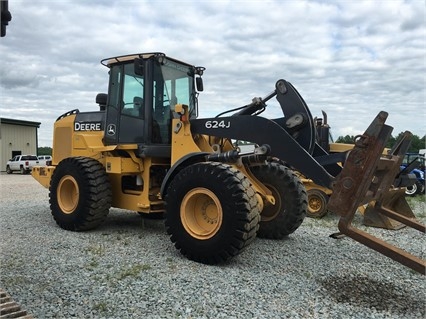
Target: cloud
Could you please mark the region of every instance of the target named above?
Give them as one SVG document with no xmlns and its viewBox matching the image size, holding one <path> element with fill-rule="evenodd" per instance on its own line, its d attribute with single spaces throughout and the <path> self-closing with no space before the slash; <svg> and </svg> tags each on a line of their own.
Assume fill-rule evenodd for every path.
<svg viewBox="0 0 426 319">
<path fill-rule="evenodd" d="M 314 116 L 320 116 L 323 109 L 327 112 L 334 136 L 360 134 L 381 109 L 390 112 L 388 123 L 395 127 L 394 135 L 407 129 L 422 137 L 425 133 L 425 73 L 426 42 L 425 7 L 423 1 L 259 1 L 77 1 L 34 1 L 14 0 L 8 4 L 13 17 L 8 27 L 6 37 L 1 39 L 2 64 L 0 71 L 1 117 L 33 120 L 37 117 L 42 123 L 39 132 L 40 145 L 51 145 L 53 121 L 61 114 L 73 108 L 90 111 L 96 110 L 95 97 L 97 92 L 107 92 L 108 70 L 99 64 L 100 59 L 123 54 L 159 51 L 181 60 L 207 67 L 204 77 L 205 90 L 200 97 L 200 113 L 203 117 L 215 115 L 225 110 L 246 104 L 255 96 L 264 96 L 273 90 L 276 81 L 281 78 L 288 80 L 299 90 Z M 276 102 L 271 101 L 264 116 L 279 117 L 281 110 Z"/>
</svg>

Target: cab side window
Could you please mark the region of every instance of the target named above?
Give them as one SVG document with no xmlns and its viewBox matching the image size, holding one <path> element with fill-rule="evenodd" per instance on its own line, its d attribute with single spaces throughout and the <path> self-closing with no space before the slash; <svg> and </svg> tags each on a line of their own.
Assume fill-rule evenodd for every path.
<svg viewBox="0 0 426 319">
<path fill-rule="evenodd" d="M 123 88 L 123 99 L 122 114 L 131 116 L 136 117 L 142 118 L 144 114 L 144 107 L 143 92 L 144 80 L 141 76 L 134 74 L 133 65 L 129 64 L 125 66 L 125 70 Z"/>
</svg>

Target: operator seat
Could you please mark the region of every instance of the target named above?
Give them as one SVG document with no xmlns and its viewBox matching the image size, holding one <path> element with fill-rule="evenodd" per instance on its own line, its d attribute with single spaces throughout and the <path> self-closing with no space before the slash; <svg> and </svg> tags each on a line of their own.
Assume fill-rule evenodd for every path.
<svg viewBox="0 0 426 319">
<path fill-rule="evenodd" d="M 134 103 L 133 109 L 133 113 L 132 115 L 139 117 L 139 118 L 144 119 L 145 114 L 144 113 L 144 102 L 143 98 L 139 97 L 140 96 L 135 96 L 133 99 L 133 105 Z"/>
</svg>

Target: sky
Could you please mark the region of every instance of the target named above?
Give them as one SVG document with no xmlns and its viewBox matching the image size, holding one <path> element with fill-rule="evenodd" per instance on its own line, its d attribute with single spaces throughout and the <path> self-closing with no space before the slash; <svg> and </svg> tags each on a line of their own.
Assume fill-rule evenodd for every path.
<svg viewBox="0 0 426 319">
<path fill-rule="evenodd" d="M 223 0 L 174 1 L 52 0 L 9 0 L 12 21 L 8 24 L 6 37 L 0 38 L 0 117 L 40 122 L 39 135 L 39 146 L 52 146 L 52 131 L 55 118 L 70 110 L 91 111 L 99 110 L 94 98 L 98 92 L 107 92 L 109 70 L 98 62 L 104 58 L 141 52 L 163 52 L 167 55 L 194 65 L 207 67 L 203 75 L 204 89 L 199 98 L 200 117 L 212 117 L 223 111 L 250 103 L 254 97 L 262 97 L 273 91 L 277 80 L 283 78 L 294 85 L 307 103 L 313 116 L 321 117 L 321 110 L 326 111 L 333 137 L 362 134 L 374 117 L 383 110 L 389 113 L 387 124 L 394 127 L 393 136 L 407 130 L 420 137 L 425 136 L 426 8 L 424 0 L 396 0 L 374 1 L 352 0 L 297 0 L 253 1 Z M 263 116 L 274 119 L 283 115 L 277 100 L 271 100 Z"/>
</svg>

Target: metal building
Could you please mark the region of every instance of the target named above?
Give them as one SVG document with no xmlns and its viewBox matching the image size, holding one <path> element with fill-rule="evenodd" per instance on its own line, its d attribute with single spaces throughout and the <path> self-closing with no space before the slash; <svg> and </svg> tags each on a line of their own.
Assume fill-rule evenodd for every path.
<svg viewBox="0 0 426 319">
<path fill-rule="evenodd" d="M 5 171 L 7 161 L 16 155 L 37 155 L 38 143 L 38 129 L 41 123 L 37 122 L 3 118 L 0 118 L 0 171 Z"/>
</svg>

